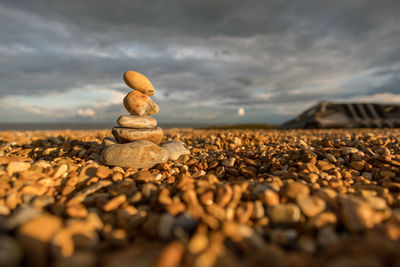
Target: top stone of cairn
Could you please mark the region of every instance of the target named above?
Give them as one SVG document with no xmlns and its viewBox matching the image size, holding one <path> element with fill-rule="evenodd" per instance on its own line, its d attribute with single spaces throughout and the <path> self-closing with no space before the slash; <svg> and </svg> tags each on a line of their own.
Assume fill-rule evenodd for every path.
<svg viewBox="0 0 400 267">
<path fill-rule="evenodd" d="M 124 73 L 123 78 L 126 84 L 131 88 L 138 91 L 150 96 L 154 95 L 155 91 L 151 83 L 147 77 L 142 74 L 139 73 L 134 71 L 128 71 Z"/>
</svg>

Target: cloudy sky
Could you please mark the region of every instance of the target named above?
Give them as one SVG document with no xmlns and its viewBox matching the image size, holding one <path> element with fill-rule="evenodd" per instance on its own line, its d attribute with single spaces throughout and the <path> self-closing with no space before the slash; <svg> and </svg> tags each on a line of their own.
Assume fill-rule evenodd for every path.
<svg viewBox="0 0 400 267">
<path fill-rule="evenodd" d="M 38 0 L 1 0 L 0 5 L 0 122 L 35 122 L 114 121 L 118 116 L 126 113 L 122 105 L 122 99 L 130 91 L 121 79 L 125 70 L 135 70 L 148 76 L 157 90 L 153 100 L 160 105 L 160 113 L 155 117 L 162 123 L 243 123 L 247 122 L 268 123 L 281 123 L 320 100 L 343 101 L 400 102 L 400 4 L 399 0 L 276 1 L 205 0 L 199 1 L 177 0 L 149 0 L 143 1 L 121 0 L 70 0 L 66 1 Z"/>
</svg>

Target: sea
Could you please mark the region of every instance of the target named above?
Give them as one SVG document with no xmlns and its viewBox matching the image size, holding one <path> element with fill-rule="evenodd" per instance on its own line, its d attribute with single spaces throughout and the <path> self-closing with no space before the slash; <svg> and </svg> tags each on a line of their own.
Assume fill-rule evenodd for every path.
<svg viewBox="0 0 400 267">
<path fill-rule="evenodd" d="M 75 130 L 79 130 L 102 129 L 110 129 L 115 126 L 118 126 L 112 122 L 104 122 L 102 123 L 0 123 L 0 131 L 7 131 L 11 130 L 22 131 L 48 130 L 68 130 L 66 129 Z M 164 129 L 179 128 L 197 128 L 206 127 L 207 125 L 198 124 L 178 123 L 162 123 L 158 125 Z"/>
</svg>

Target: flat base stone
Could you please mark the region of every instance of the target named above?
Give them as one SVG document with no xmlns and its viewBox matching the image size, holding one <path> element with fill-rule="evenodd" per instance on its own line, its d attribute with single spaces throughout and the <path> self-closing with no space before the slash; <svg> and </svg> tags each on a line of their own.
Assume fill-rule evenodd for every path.
<svg viewBox="0 0 400 267">
<path fill-rule="evenodd" d="M 156 163 L 162 163 L 167 161 L 169 155 L 167 150 L 153 143 L 146 140 L 142 140 L 140 141 L 132 142 L 125 144 L 117 144 L 108 146 L 103 149 L 101 156 L 101 160 L 105 165 L 114 166 L 124 167 L 128 167 L 136 169 L 145 168 L 149 168 L 153 167 Z"/>
<path fill-rule="evenodd" d="M 163 132 L 162 128 L 158 127 L 150 129 L 139 129 L 135 128 L 119 127 L 113 127 L 112 132 L 113 136 L 114 136 L 118 143 L 127 143 L 136 141 L 141 140 L 147 140 L 152 142 L 155 144 L 160 144 L 163 138 Z"/>
</svg>

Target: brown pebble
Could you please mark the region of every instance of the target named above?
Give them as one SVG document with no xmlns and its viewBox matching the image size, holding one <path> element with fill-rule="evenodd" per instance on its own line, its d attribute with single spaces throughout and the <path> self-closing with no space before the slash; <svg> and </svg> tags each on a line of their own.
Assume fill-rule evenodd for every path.
<svg viewBox="0 0 400 267">
<path fill-rule="evenodd" d="M 364 162 L 360 161 L 352 161 L 350 164 L 351 168 L 356 169 L 354 170 L 360 171 L 364 169 Z"/>
<path fill-rule="evenodd" d="M 188 250 L 192 253 L 195 254 L 200 252 L 206 249 L 209 243 L 209 240 L 206 234 L 204 233 L 198 233 L 194 235 L 193 235 L 189 242 L 188 246 Z"/>
<path fill-rule="evenodd" d="M 192 189 L 194 188 L 193 179 L 189 178 L 185 173 L 182 173 L 179 177 L 175 183 L 177 188 L 178 188 L 183 191 L 187 190 Z"/>
<path fill-rule="evenodd" d="M 51 243 L 52 250 L 54 254 L 58 257 L 63 258 L 72 256 L 77 248 L 84 250 L 89 250 L 94 248 L 98 242 L 99 238 L 97 233 L 88 222 L 78 220 L 71 223 L 56 233 Z"/>
<path fill-rule="evenodd" d="M 210 190 L 204 193 L 200 196 L 200 202 L 204 205 L 209 205 L 213 204 L 214 195 L 213 191 Z"/>
<path fill-rule="evenodd" d="M 112 181 L 117 182 L 117 181 L 121 181 L 123 178 L 123 174 L 119 172 L 115 172 L 112 176 Z"/>
<path fill-rule="evenodd" d="M 332 212 L 323 212 L 310 219 L 310 221 L 308 221 L 308 225 L 312 228 L 321 228 L 327 226 L 331 226 L 336 225 L 338 219 L 337 219 L 336 215 Z"/>
<path fill-rule="evenodd" d="M 314 164 L 310 163 L 303 163 L 301 167 L 302 170 L 307 170 L 309 172 L 314 172 L 318 173 L 319 171 L 318 166 L 317 168 Z"/>
<path fill-rule="evenodd" d="M 21 191 L 22 196 L 23 195 L 25 194 L 32 195 L 36 195 L 41 196 L 45 194 L 48 189 L 45 185 L 39 184 L 30 184 L 25 186 L 24 186 Z"/>
<path fill-rule="evenodd" d="M 159 110 L 159 107 L 152 101 L 150 97 L 138 91 L 131 91 L 131 92 L 127 94 L 123 100 L 123 104 L 127 111 L 133 115 L 148 115 L 157 114 Z"/>
<path fill-rule="evenodd" d="M 128 71 L 124 73 L 123 78 L 123 79 L 127 85 L 131 88 L 135 90 L 137 90 L 149 96 L 150 96 L 154 95 L 155 91 L 151 83 L 147 77 L 142 74 L 135 71 Z"/>
<path fill-rule="evenodd" d="M 122 195 L 117 196 L 110 200 L 103 206 L 103 210 L 108 212 L 114 210 L 127 201 L 127 200 L 126 196 L 122 194 Z"/>
<path fill-rule="evenodd" d="M 12 161 L 14 162 L 10 162 L 7 166 L 7 172 L 10 176 L 14 174 L 15 173 L 21 172 L 27 170 L 31 167 L 31 164 L 27 162 L 22 162 Z"/>
<path fill-rule="evenodd" d="M 260 195 L 259 199 L 263 202 L 262 203 L 268 206 L 275 206 L 279 205 L 280 201 L 279 199 L 279 195 L 275 192 L 271 190 L 266 190 Z"/>
<path fill-rule="evenodd" d="M 319 178 L 318 174 L 314 173 L 310 173 L 308 174 L 302 177 L 304 177 L 304 181 L 305 180 L 308 182 L 313 183 L 317 182 Z"/>
<path fill-rule="evenodd" d="M 138 172 L 133 176 L 134 180 L 140 183 L 147 183 L 155 181 L 155 176 L 148 171 L 146 170 L 142 170 Z"/>
<path fill-rule="evenodd" d="M 355 232 L 361 231 L 373 227 L 375 223 L 374 211 L 367 203 L 362 200 L 358 198 L 352 197 L 348 197 L 341 199 L 342 206 L 341 210 L 344 224 L 346 228 L 350 231 Z"/>
<path fill-rule="evenodd" d="M 288 223 L 294 223 L 299 221 L 300 219 L 301 214 L 300 210 L 298 206 L 294 204 L 282 204 L 277 206 L 271 207 L 269 207 L 268 211 L 269 219 L 274 223 L 278 224 L 283 223 L 283 224 Z"/>
<path fill-rule="evenodd" d="M 56 179 L 60 177 L 65 174 L 68 170 L 68 165 L 66 164 L 62 164 L 56 168 L 54 174 L 52 175 L 54 179 Z"/>
<path fill-rule="evenodd" d="M 67 184 L 63 189 L 61 193 L 64 196 L 68 195 L 76 189 L 75 186 L 74 186 Z"/>
<path fill-rule="evenodd" d="M 70 217 L 77 218 L 84 218 L 87 216 L 88 212 L 88 211 L 84 205 L 80 204 L 70 205 L 66 210 L 66 214 L 70 216 Z"/>
<path fill-rule="evenodd" d="M 301 183 L 295 182 L 291 183 L 288 183 L 285 188 L 284 191 L 284 195 L 289 198 L 294 200 L 298 197 L 296 196 L 303 195 L 308 196 L 310 191 L 307 185 Z"/>
<path fill-rule="evenodd" d="M 229 184 L 225 184 L 225 185 L 218 187 L 216 199 L 216 203 L 221 206 L 223 207 L 225 206 L 231 201 L 233 193 L 231 186 Z"/>
<path fill-rule="evenodd" d="M 299 195 L 297 198 L 297 203 L 304 214 L 309 217 L 313 217 L 317 215 L 325 210 L 325 201 L 322 199 L 316 196 L 311 196 Z"/>
<path fill-rule="evenodd" d="M 167 212 L 173 216 L 175 216 L 184 211 L 185 211 L 185 205 L 181 202 L 175 202 L 168 205 L 166 205 L 165 210 L 166 208 Z"/>
<path fill-rule="evenodd" d="M 334 168 L 335 166 L 335 165 L 327 161 L 323 160 L 318 160 L 316 166 L 322 171 L 328 171 Z"/>
<path fill-rule="evenodd" d="M 179 266 L 182 259 L 185 248 L 184 244 L 180 241 L 173 241 L 163 248 L 163 249 L 159 256 L 154 265 L 154 267 L 177 267 Z"/>
<path fill-rule="evenodd" d="M 104 179 L 107 178 L 112 175 L 113 171 L 108 168 L 104 166 L 100 166 L 98 168 L 97 167 L 96 176 L 100 178 L 100 179 Z"/>
<path fill-rule="evenodd" d="M 381 171 L 380 173 L 381 177 L 391 179 L 396 177 L 396 174 L 394 172 L 390 171 Z"/>
<path fill-rule="evenodd" d="M 62 218 L 47 214 L 43 214 L 27 222 L 21 226 L 18 230 L 18 239 L 20 240 L 20 244 L 24 247 L 26 254 L 26 258 L 31 265 L 36 266 L 46 266 L 48 257 L 48 247 L 49 243 L 55 234 L 62 226 Z"/>
</svg>

